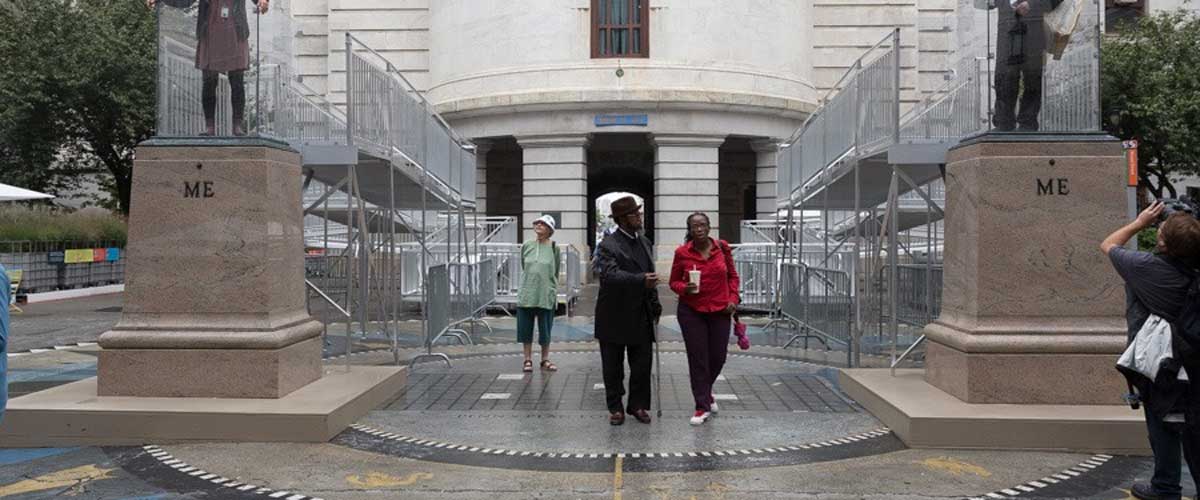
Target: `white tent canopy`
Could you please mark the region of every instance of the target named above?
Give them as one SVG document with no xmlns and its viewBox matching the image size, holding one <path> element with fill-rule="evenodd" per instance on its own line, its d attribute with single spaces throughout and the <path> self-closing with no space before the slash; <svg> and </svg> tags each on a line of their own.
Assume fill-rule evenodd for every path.
<svg viewBox="0 0 1200 500">
<path fill-rule="evenodd" d="M 54 198 L 54 196 L 5 184 L 0 183 L 0 201 L 16 201 Z"/>
</svg>

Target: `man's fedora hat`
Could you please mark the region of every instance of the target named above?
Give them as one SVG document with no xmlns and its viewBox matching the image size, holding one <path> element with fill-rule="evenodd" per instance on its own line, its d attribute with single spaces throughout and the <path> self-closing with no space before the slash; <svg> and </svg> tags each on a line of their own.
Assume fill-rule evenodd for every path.
<svg viewBox="0 0 1200 500">
<path fill-rule="evenodd" d="M 616 219 L 634 213 L 641 209 L 641 205 L 639 205 L 635 198 L 631 196 L 626 196 L 613 201 L 610 206 L 611 210 L 611 218 Z"/>
</svg>

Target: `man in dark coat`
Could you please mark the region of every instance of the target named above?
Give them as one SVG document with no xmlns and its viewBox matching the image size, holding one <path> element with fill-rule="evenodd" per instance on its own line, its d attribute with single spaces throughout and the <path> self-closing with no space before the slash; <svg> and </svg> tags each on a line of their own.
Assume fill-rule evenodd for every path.
<svg viewBox="0 0 1200 500">
<path fill-rule="evenodd" d="M 633 197 L 626 196 L 611 203 L 612 215 L 619 229 L 599 243 L 592 269 L 600 284 L 595 315 L 595 338 L 599 341 L 607 403 L 610 414 L 610 425 L 622 425 L 627 412 L 643 423 L 650 423 L 651 373 L 656 325 L 662 311 L 656 288 L 658 282 L 651 243 L 641 232 L 643 226 L 641 208 Z M 623 404 L 624 388 L 624 359 L 627 353 L 629 358 L 630 374 L 628 404 Z"/>
<path fill-rule="evenodd" d="M 998 13 L 995 87 L 996 93 L 993 125 L 999 131 L 1037 131 L 1039 127 L 1038 119 L 1041 103 L 1043 69 L 1047 45 L 1042 16 L 1058 6 L 1064 0 L 987 0 L 995 3 Z"/>
</svg>

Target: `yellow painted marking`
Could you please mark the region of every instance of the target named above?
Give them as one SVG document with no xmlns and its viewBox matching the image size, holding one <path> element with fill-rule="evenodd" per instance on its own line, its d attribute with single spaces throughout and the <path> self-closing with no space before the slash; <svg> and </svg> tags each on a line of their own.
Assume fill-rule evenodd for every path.
<svg viewBox="0 0 1200 500">
<path fill-rule="evenodd" d="M 370 472 L 364 476 L 358 475 L 350 475 L 346 477 L 346 481 L 356 486 L 368 488 L 385 488 L 405 486 L 411 486 L 419 481 L 432 479 L 434 477 L 432 473 L 420 472 L 411 474 L 404 478 L 393 476 L 379 472 Z"/>
<path fill-rule="evenodd" d="M 649 488 L 654 492 L 655 497 L 659 500 L 668 500 L 671 498 L 673 491 L 671 488 L 664 486 L 660 486 L 656 485 Z"/>
<path fill-rule="evenodd" d="M 981 477 L 988 477 L 993 476 L 991 472 L 982 467 L 949 457 L 936 457 L 923 460 L 920 464 L 931 470 L 945 472 L 957 476 L 965 474 L 972 474 Z"/>
<path fill-rule="evenodd" d="M 623 458 L 618 455 L 615 459 L 613 484 L 614 496 L 614 500 L 622 500 L 623 474 Z"/>
<path fill-rule="evenodd" d="M 722 499 L 726 497 L 726 492 L 730 490 L 728 486 L 718 482 L 711 482 L 707 485 L 706 490 L 714 493 L 714 498 L 718 499 Z"/>
<path fill-rule="evenodd" d="M 95 480 L 110 478 L 109 473 L 116 469 L 101 469 L 92 464 L 63 470 L 25 480 L 0 487 L 0 497 L 72 486 Z"/>
</svg>

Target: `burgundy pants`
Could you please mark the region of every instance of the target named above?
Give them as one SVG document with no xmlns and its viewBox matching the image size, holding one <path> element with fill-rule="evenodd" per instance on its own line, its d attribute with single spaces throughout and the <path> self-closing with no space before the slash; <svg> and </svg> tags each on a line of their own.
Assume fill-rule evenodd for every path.
<svg viewBox="0 0 1200 500">
<path fill-rule="evenodd" d="M 700 313 L 681 302 L 678 308 L 677 316 L 685 344 L 689 369 L 690 383 L 697 410 L 710 410 L 712 388 L 726 361 L 731 325 L 731 316 L 722 311 L 713 313 Z"/>
</svg>

